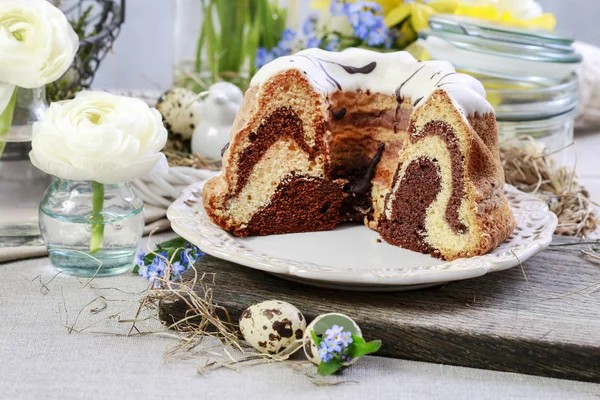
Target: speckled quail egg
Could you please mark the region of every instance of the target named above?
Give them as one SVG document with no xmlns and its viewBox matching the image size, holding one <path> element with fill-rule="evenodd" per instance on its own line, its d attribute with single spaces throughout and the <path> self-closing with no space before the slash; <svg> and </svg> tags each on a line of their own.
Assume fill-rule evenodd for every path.
<svg viewBox="0 0 600 400">
<path fill-rule="evenodd" d="M 174 88 L 164 93 L 159 99 L 156 108 L 162 115 L 164 124 L 169 133 L 181 136 L 184 139 L 191 139 L 194 131 L 199 122 L 202 118 L 203 110 L 203 104 L 198 95 L 186 88 Z"/>
<path fill-rule="evenodd" d="M 306 327 L 306 321 L 302 313 L 294 306 L 285 302 L 274 300 L 269 300 L 251 306 L 242 313 L 240 320 L 240 329 L 245 340 L 254 348 L 262 353 L 277 354 L 287 349 L 288 353 L 302 345 L 301 341 Z"/>
<path fill-rule="evenodd" d="M 321 314 L 313 320 L 306 329 L 303 338 L 303 349 L 308 360 L 310 360 L 314 365 L 319 365 L 322 361 L 319 355 L 318 349 L 312 338 L 311 331 L 314 331 L 317 336 L 324 338 L 326 331 L 335 325 L 342 327 L 344 332 L 348 331 L 353 335 L 362 337 L 362 332 L 357 324 L 349 317 L 343 314 L 335 313 Z M 345 366 L 352 365 L 358 359 L 354 359 L 348 363 L 344 363 Z"/>
</svg>

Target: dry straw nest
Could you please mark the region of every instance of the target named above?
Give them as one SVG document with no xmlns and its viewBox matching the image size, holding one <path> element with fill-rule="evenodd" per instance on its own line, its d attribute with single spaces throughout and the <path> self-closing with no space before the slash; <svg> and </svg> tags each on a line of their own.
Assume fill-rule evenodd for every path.
<svg viewBox="0 0 600 400">
<path fill-rule="evenodd" d="M 501 146 L 500 155 L 505 174 L 506 182 L 527 193 L 531 193 L 544 200 L 552 211 L 557 215 L 559 222 L 554 234 L 566 236 L 586 237 L 597 229 L 598 221 L 593 207 L 599 205 L 591 201 L 589 194 L 578 180 L 575 169 L 557 165 L 551 155 L 542 153 L 534 143 L 533 138 L 527 138 L 525 146 L 521 143 L 509 142 Z"/>
</svg>

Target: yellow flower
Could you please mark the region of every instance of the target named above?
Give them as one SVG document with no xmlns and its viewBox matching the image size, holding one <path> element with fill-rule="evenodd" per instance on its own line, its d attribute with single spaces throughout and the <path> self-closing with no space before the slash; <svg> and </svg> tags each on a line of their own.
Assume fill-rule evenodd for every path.
<svg viewBox="0 0 600 400">
<path fill-rule="evenodd" d="M 552 14 L 546 13 L 534 18 L 526 19 L 521 19 L 516 17 L 509 11 L 500 12 L 499 8 L 493 4 L 483 5 L 474 5 L 464 4 L 459 0 L 440 0 L 426 3 L 422 0 L 418 0 L 413 3 L 405 3 L 399 0 L 396 0 L 396 6 L 385 13 L 385 24 L 390 27 L 398 25 L 409 18 L 413 28 L 417 32 L 427 28 L 429 19 L 432 15 L 444 13 L 466 16 L 499 22 L 505 24 L 520 27 L 530 27 L 548 30 L 553 30 L 556 24 L 556 19 Z M 394 0 L 378 0 L 380 4 L 388 6 L 394 2 Z M 327 0 L 317 0 L 321 2 Z"/>
<path fill-rule="evenodd" d="M 541 15 L 535 18 L 529 19 L 520 19 L 515 17 L 508 11 L 501 13 L 494 5 L 480 6 L 468 6 L 460 5 L 452 12 L 456 15 L 466 16 L 489 20 L 503 23 L 504 24 L 524 28 L 530 27 L 533 28 L 538 28 L 546 30 L 553 30 L 556 24 L 556 20 L 553 14 L 547 13 Z"/>
<path fill-rule="evenodd" d="M 405 0 L 375 0 L 375 2 L 379 4 L 382 8 L 382 11 L 384 15 L 386 15 L 394 9 L 403 4 Z"/>
<path fill-rule="evenodd" d="M 313 0 L 310 5 L 311 8 L 323 10 L 329 10 L 330 4 L 331 4 L 331 0 Z"/>
<path fill-rule="evenodd" d="M 494 4 L 490 3 L 482 5 L 485 1 L 478 2 L 481 5 L 471 5 L 476 2 L 465 0 L 418 0 L 408 3 L 403 0 L 371 0 L 381 5 L 383 11 L 385 24 L 389 27 L 399 27 L 400 37 L 397 41 L 395 47 L 402 49 L 417 39 L 417 33 L 429 27 L 428 21 L 434 14 L 451 14 L 472 17 L 496 22 L 520 28 L 534 28 L 552 31 L 557 23 L 553 14 L 547 13 L 531 18 L 524 19 L 523 17 L 541 14 L 541 7 L 535 0 L 497 0 Z M 312 0 L 311 7 L 327 12 L 333 0 Z M 349 3 L 356 0 L 344 0 Z M 522 6 L 528 11 L 524 13 Z"/>
</svg>

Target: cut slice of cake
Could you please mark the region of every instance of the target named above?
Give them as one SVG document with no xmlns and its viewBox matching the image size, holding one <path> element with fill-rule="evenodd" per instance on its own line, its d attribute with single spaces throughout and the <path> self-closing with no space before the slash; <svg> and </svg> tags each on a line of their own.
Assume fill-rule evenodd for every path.
<svg viewBox="0 0 600 400">
<path fill-rule="evenodd" d="M 216 224 L 238 236 L 276 234 L 325 230 L 347 221 L 361 221 L 378 232 L 388 243 L 449 260 L 483 254 L 495 247 L 509 236 L 514 227 L 514 219 L 503 191 L 504 177 L 499 158 L 496 121 L 481 84 L 473 78 L 456 72 L 449 63 L 439 61 L 419 62 L 407 53 L 379 53 L 351 48 L 338 54 L 311 48 L 289 57 L 282 57 L 263 67 L 253 79 L 232 129 L 230 144 L 223 156 L 223 173 L 207 182 L 202 193 L 206 212 Z"/>
</svg>

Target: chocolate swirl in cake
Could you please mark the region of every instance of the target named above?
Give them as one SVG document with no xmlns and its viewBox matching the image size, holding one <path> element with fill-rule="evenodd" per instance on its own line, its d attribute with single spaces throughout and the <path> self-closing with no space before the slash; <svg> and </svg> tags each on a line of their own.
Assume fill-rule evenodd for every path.
<svg viewBox="0 0 600 400">
<path fill-rule="evenodd" d="M 391 212 L 387 213 L 391 218 L 385 217 L 381 222 L 381 235 L 387 242 L 403 247 L 411 248 L 424 253 L 436 253 L 424 239 L 426 232 L 426 218 L 427 210 L 431 203 L 438 198 L 442 190 L 441 167 L 437 159 L 431 156 L 422 156 L 409 160 L 409 164 L 401 177 L 399 168 L 394 179 L 394 186 L 397 190 L 388 194 L 388 207 Z M 450 156 L 450 182 L 443 182 L 447 185 L 451 185 L 451 194 L 445 209 L 445 221 L 455 234 L 465 234 L 469 230 L 461 221 L 459 215 L 460 207 L 465 196 L 464 167 L 458 139 L 452 127 L 446 122 L 437 120 L 428 122 L 417 136 L 412 128 L 412 140 L 416 143 L 428 137 L 434 136 L 443 140 Z"/>
<path fill-rule="evenodd" d="M 298 146 L 302 150 L 307 153 L 310 159 L 314 159 L 315 155 L 320 151 L 323 145 L 320 141 L 316 143 L 314 147 L 309 146 L 304 139 L 304 131 L 302 122 L 294 110 L 288 107 L 282 107 L 277 109 L 270 115 L 265 120 L 259 127 L 256 132 L 250 132 L 249 138 L 252 145 L 243 150 L 239 156 L 238 178 L 234 189 L 229 196 L 231 198 L 237 196 L 246 184 L 250 174 L 255 166 L 274 143 L 283 138 L 288 137 L 292 139 Z"/>
</svg>

